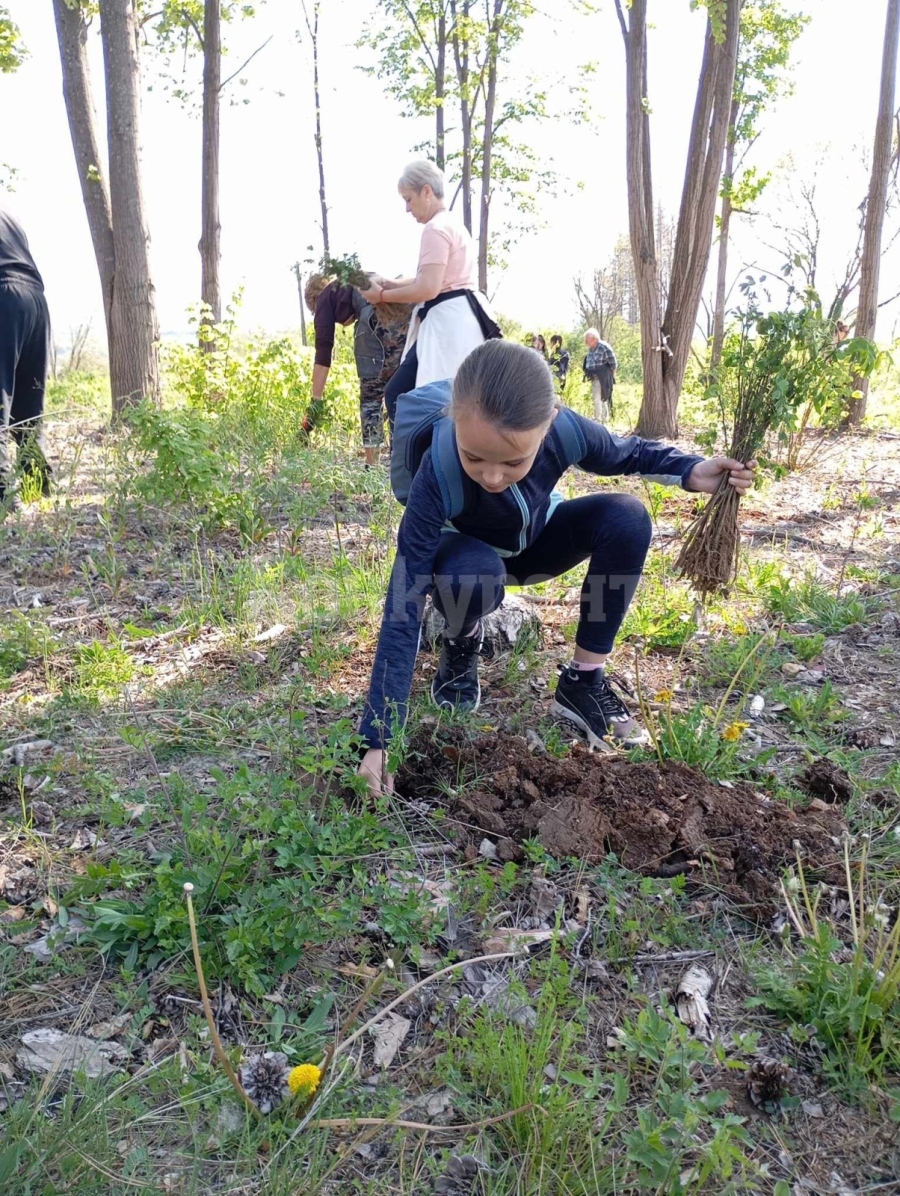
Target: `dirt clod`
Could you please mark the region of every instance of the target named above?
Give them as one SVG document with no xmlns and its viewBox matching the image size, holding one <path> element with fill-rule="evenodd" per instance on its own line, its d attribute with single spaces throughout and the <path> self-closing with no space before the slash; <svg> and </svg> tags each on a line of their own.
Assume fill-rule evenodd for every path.
<svg viewBox="0 0 900 1196">
<path fill-rule="evenodd" d="M 825 802 L 846 804 L 853 796 L 853 784 L 847 772 L 842 768 L 826 758 L 822 757 L 812 762 L 799 777 L 800 786 L 814 797 L 821 797 Z"/>
<path fill-rule="evenodd" d="M 839 808 L 795 810 L 776 802 L 764 802 L 750 785 L 735 783 L 730 789 L 716 785 L 699 772 L 680 763 L 635 763 L 618 756 L 598 756 L 578 747 L 567 759 L 532 755 L 525 740 L 503 732 L 465 740 L 463 731 L 442 732 L 439 742 L 426 727 L 398 778 L 398 788 L 405 794 L 437 799 L 449 780 L 459 789 L 454 808 L 467 836 L 480 841 L 485 832 L 496 837 L 499 859 L 521 858 L 521 842 L 535 838 L 557 858 L 574 857 L 596 865 L 613 852 L 623 866 L 646 875 L 686 874 L 723 892 L 755 916 L 766 917 L 773 912 L 781 870 L 795 858 L 795 841 L 812 868 L 827 875 L 838 865 L 834 843 L 844 826 Z M 452 767 L 443 751 L 448 733 L 459 754 Z M 466 784 L 459 785 L 460 770 L 464 770 Z"/>
</svg>

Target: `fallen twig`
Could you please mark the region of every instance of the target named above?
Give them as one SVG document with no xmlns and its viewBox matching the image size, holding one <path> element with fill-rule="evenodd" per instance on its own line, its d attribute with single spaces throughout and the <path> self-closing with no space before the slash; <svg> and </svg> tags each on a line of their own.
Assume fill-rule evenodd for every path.
<svg viewBox="0 0 900 1196">
<path fill-rule="evenodd" d="M 478 1130 L 490 1125 L 505 1121 L 533 1109 L 543 1111 L 539 1105 L 528 1104 L 511 1111 L 475 1122 L 455 1124 L 445 1126 L 386 1118 L 343 1118 L 314 1120 L 309 1122 L 307 1128 L 353 1128 L 357 1126 L 375 1126 L 380 1125 L 391 1128 L 403 1128 L 431 1132 L 468 1132 Z"/>
</svg>

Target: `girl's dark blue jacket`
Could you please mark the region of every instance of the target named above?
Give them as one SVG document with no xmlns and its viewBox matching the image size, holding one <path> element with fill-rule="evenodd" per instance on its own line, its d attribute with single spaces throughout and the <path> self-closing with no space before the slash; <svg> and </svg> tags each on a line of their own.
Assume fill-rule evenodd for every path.
<svg viewBox="0 0 900 1196">
<path fill-rule="evenodd" d="M 419 641 L 425 600 L 433 585 L 433 564 L 441 535 L 448 532 L 444 502 L 428 449 L 415 475 L 398 533 L 397 552 L 390 580 L 361 733 L 370 747 L 382 747 L 390 740 L 392 726 L 401 725 L 405 717 Z M 496 548 L 501 556 L 514 556 L 532 544 L 543 530 L 557 500 L 552 492 L 567 467 L 549 437 L 542 445 L 528 474 L 518 483 L 495 495 L 472 483 L 472 499 L 463 515 L 454 519 L 452 527 Z M 689 473 L 703 457 L 686 454 L 673 447 L 634 436 L 618 437 L 596 422 L 574 413 L 588 447 L 576 467 L 599 476 L 638 474 L 663 484 L 684 486 Z"/>
</svg>

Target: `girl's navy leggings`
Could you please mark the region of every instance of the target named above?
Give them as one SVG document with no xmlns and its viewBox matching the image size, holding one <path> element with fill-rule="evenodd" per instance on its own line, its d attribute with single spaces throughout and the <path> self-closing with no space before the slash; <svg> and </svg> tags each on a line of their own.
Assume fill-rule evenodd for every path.
<svg viewBox="0 0 900 1196">
<path fill-rule="evenodd" d="M 640 579 L 652 534 L 651 518 L 639 499 L 624 493 L 600 493 L 562 502 L 534 543 L 518 555 L 503 558 L 490 546 L 468 535 L 449 533 L 443 535 L 435 558 L 434 603 L 446 620 L 451 638 L 471 632 L 479 618 L 497 609 L 503 598 L 505 585 L 522 586 L 536 584 L 561 575 L 587 559 L 590 564 L 582 587 L 576 644 L 594 653 L 609 653 Z"/>
</svg>

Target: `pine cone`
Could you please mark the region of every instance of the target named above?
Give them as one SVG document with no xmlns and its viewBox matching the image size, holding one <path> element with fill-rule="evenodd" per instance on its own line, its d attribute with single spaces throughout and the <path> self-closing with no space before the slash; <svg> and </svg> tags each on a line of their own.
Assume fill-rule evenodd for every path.
<svg viewBox="0 0 900 1196">
<path fill-rule="evenodd" d="M 757 1106 L 764 1107 L 777 1105 L 786 1092 L 791 1073 L 790 1068 L 778 1060 L 770 1058 L 763 1058 L 755 1061 L 749 1069 L 747 1081 L 748 1095 L 751 1102 Z"/>
<path fill-rule="evenodd" d="M 469 1155 L 457 1156 L 453 1155 L 449 1160 L 446 1169 L 445 1174 L 436 1181 L 434 1191 L 435 1196 L 469 1196 L 473 1191 L 473 1186 L 482 1165 L 474 1156 Z"/>
<path fill-rule="evenodd" d="M 240 1080 L 246 1094 L 262 1113 L 268 1114 L 291 1095 L 287 1080 L 289 1070 L 288 1061 L 285 1055 L 279 1052 L 264 1052 L 250 1057 L 240 1068 Z"/>
</svg>

